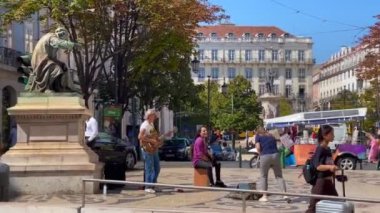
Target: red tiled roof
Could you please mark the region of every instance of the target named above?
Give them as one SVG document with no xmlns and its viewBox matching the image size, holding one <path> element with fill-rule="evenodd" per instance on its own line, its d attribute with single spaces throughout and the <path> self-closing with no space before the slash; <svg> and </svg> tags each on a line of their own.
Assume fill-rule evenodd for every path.
<svg viewBox="0 0 380 213">
<path fill-rule="evenodd" d="M 235 37 L 240 37 L 244 35 L 246 33 L 250 33 L 252 37 L 257 35 L 255 34 L 263 33 L 264 37 L 268 37 L 270 34 L 275 33 L 278 37 L 288 32 L 286 32 L 274 26 L 238 26 L 231 24 L 220 24 L 222 25 L 208 26 L 202 26 L 197 29 L 197 33 L 202 33 L 204 34 L 202 35 L 207 37 L 211 35 L 211 33 L 217 33 L 217 37 L 225 37 L 229 33 L 233 33 Z"/>
</svg>

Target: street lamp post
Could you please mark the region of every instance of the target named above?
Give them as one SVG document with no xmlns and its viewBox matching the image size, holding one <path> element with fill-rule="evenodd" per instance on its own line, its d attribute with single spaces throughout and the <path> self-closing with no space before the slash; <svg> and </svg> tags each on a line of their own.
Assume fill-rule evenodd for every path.
<svg viewBox="0 0 380 213">
<path fill-rule="evenodd" d="M 210 75 L 207 76 L 208 80 L 207 93 L 208 91 L 207 100 L 207 106 L 208 114 L 207 112 L 208 118 L 208 123 L 207 125 L 210 136 L 211 134 L 211 128 L 210 113 L 210 83 L 211 85 L 210 79 Z"/>
</svg>

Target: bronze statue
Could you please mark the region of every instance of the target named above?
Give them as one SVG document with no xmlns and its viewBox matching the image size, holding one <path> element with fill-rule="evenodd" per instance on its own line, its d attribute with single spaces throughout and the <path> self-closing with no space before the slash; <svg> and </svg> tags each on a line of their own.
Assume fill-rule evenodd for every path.
<svg viewBox="0 0 380 213">
<path fill-rule="evenodd" d="M 30 74 L 28 82 L 25 89 L 30 92 L 35 91 L 47 93 L 58 92 L 80 92 L 80 87 L 74 83 L 74 73 L 69 70 L 64 62 L 60 61 L 57 54 L 59 49 L 72 50 L 78 44 L 64 39 L 67 33 L 64 28 L 58 27 L 54 33 L 48 33 L 41 38 L 36 45 L 32 55 L 31 62 L 32 71 Z"/>
<path fill-rule="evenodd" d="M 274 70 L 269 70 L 266 81 L 266 92 L 270 94 L 273 94 L 274 92 L 274 86 L 273 88 L 274 80 L 274 76 L 275 78 L 274 74 L 276 74 L 272 71 Z"/>
</svg>

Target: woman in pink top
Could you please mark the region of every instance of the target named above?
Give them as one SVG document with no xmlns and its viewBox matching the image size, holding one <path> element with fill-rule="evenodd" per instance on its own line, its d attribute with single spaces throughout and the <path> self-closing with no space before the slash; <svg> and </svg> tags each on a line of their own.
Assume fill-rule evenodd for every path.
<svg viewBox="0 0 380 213">
<path fill-rule="evenodd" d="M 221 181 L 220 176 L 221 164 L 214 159 L 208 152 L 207 144 L 206 143 L 206 139 L 208 135 L 207 128 L 205 127 L 201 127 L 198 131 L 195 142 L 194 142 L 192 159 L 193 165 L 196 168 L 200 168 L 207 169 L 208 173 L 208 175 L 211 186 L 226 187 L 226 185 Z M 212 171 L 212 167 L 215 167 L 216 181 L 214 185 L 214 181 Z"/>
<path fill-rule="evenodd" d="M 379 136 L 377 135 L 374 137 L 372 134 L 366 133 L 366 136 L 370 138 L 370 142 L 369 144 L 370 146 L 370 150 L 368 156 L 368 162 L 371 163 L 375 163 L 375 161 L 377 161 L 379 150 Z"/>
</svg>

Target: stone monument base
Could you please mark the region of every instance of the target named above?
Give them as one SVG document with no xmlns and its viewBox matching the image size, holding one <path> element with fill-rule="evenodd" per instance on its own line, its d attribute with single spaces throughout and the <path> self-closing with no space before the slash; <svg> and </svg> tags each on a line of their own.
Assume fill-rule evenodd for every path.
<svg viewBox="0 0 380 213">
<path fill-rule="evenodd" d="M 279 115 L 278 109 L 281 96 L 275 95 L 270 93 L 266 93 L 259 97 L 260 102 L 261 101 L 263 109 L 263 112 L 262 119 L 268 119 L 276 117 L 280 116 Z"/>
<path fill-rule="evenodd" d="M 16 106 L 8 109 L 10 115 L 16 119 L 17 125 L 17 144 L 1 157 L 1 162 L 8 164 L 10 167 L 10 185 L 9 189 L 12 196 L 20 194 L 35 194 L 78 193 L 82 192 L 82 178 L 102 178 L 103 170 L 103 164 L 98 162 L 98 156 L 84 144 L 84 122 L 90 115 L 81 98 L 72 94 L 40 94 L 26 93 L 18 97 L 18 102 Z M 100 185 L 96 183 L 86 184 L 87 193 L 97 193 Z"/>
</svg>

